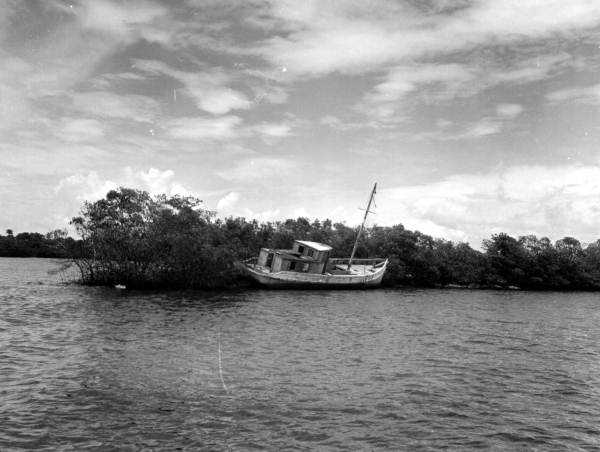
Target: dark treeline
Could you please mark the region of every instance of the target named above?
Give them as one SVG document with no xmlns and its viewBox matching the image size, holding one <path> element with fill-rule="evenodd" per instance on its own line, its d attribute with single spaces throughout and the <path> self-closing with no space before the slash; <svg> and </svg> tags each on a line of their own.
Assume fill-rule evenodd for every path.
<svg viewBox="0 0 600 452">
<path fill-rule="evenodd" d="M 82 240 L 76 241 L 57 232 L 44 236 L 37 234 L 0 236 L 0 255 L 11 255 L 6 250 L 17 250 L 14 245 L 22 235 L 21 248 L 32 256 L 73 257 L 84 283 L 103 285 L 123 284 L 133 288 L 208 288 L 231 287 L 241 283 L 240 275 L 234 266 L 234 261 L 256 256 L 261 247 L 289 248 L 295 238 L 327 243 L 333 247 L 332 257 L 349 257 L 356 235 L 356 229 L 339 223 L 301 218 L 272 223 L 261 223 L 240 218 L 217 219 L 212 212 L 205 210 L 198 199 L 187 197 L 152 196 L 142 191 L 122 188 L 108 193 L 104 199 L 84 205 L 80 216 L 71 220 Z M 475 250 L 465 243 L 455 243 L 405 229 L 401 224 L 390 227 L 374 226 L 366 230 L 357 250 L 357 258 L 386 257 L 390 260 L 383 284 L 389 286 L 437 287 L 458 286 L 481 288 L 517 288 L 540 290 L 600 290 L 600 240 L 583 248 L 575 238 L 566 237 L 553 244 L 549 239 L 526 236 L 517 239 L 503 233 L 494 235 L 483 243 L 483 252 Z"/>
<path fill-rule="evenodd" d="M 72 258 L 80 256 L 82 247 L 81 241 L 68 236 L 67 232 L 63 230 L 56 230 L 46 234 L 22 232 L 15 235 L 11 229 L 8 229 L 5 236 L 0 234 L 0 257 L 34 257 L 57 258 Z"/>
</svg>

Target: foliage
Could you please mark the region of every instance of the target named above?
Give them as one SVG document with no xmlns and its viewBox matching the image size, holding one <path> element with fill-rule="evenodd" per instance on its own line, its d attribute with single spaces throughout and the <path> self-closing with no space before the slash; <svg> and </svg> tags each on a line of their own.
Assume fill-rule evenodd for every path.
<svg viewBox="0 0 600 452">
<path fill-rule="evenodd" d="M 15 236 L 12 229 L 6 229 L 6 235 L 0 235 L 0 257 L 33 257 L 56 258 L 62 258 L 79 256 L 82 242 L 67 236 L 67 232 L 63 230 L 56 230 L 43 235 L 39 233 L 22 232 Z"/>
<path fill-rule="evenodd" d="M 302 218 L 263 223 L 239 218 L 216 219 L 213 212 L 203 209 L 201 201 L 190 197 L 152 197 L 144 191 L 122 188 L 109 192 L 104 199 L 84 205 L 80 216 L 71 220 L 82 240 L 73 240 L 63 231 L 54 231 L 43 236 L 37 233 L 21 233 L 16 235 L 9 229 L 5 236 L 0 235 L 0 256 L 74 257 L 85 284 L 120 285 L 142 288 L 204 288 L 231 287 L 240 283 L 241 279 L 234 266 L 235 261 L 256 256 L 261 247 L 290 248 L 294 239 L 312 240 L 333 246 L 332 257 L 349 257 L 358 230 L 339 223 Z M 600 240 L 584 247 L 574 238 L 566 237 L 553 243 L 547 238 L 538 238 L 532 235 L 515 238 L 504 233 L 496 234 L 483 242 L 483 252 L 475 250 L 466 243 L 454 243 L 409 230 L 399 224 L 389 227 L 375 226 L 366 229 L 357 249 L 356 258 L 385 257 L 390 261 L 382 284 L 389 286 L 443 287 L 448 286 L 506 288 L 516 287 L 539 290 L 600 290 Z"/>
<path fill-rule="evenodd" d="M 85 203 L 80 216 L 75 218 L 71 222 L 83 239 L 87 256 L 76 261 L 85 283 L 105 285 L 124 284 L 129 287 L 141 287 L 213 288 L 231 283 L 235 274 L 233 267 L 234 258 L 223 230 L 212 222 L 213 213 L 200 208 L 201 201 L 191 197 L 167 197 L 163 195 L 153 198 L 146 192 L 123 188 L 109 192 L 106 198 L 93 203 Z"/>
</svg>

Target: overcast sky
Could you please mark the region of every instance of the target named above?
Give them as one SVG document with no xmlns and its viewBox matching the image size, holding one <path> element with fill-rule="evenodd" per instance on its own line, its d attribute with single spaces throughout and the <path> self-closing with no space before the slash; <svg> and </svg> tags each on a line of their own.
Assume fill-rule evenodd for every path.
<svg viewBox="0 0 600 452">
<path fill-rule="evenodd" d="M 304 216 L 358 223 L 372 183 L 379 182 L 376 213 L 370 224 L 403 224 L 408 228 L 479 247 L 481 239 L 501 230 L 514 235 L 535 234 L 557 239 L 569 234 L 587 242 L 600 237 L 600 79 L 600 0 L 452 0 L 342 1 L 260 0 L 116 1 L 1 0 L 0 5 L 0 229 L 43 232 L 66 225 L 85 199 L 94 201 L 119 184 L 172 194 L 194 194 L 222 215 L 241 215 L 266 220 Z"/>
</svg>

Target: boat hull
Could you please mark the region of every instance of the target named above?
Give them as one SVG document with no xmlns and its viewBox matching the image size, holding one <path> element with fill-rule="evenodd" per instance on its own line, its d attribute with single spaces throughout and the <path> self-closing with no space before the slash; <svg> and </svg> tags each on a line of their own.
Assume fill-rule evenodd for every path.
<svg viewBox="0 0 600 452">
<path fill-rule="evenodd" d="M 387 265 L 387 259 L 382 266 L 375 268 L 375 271 L 364 274 L 356 275 L 348 275 L 316 274 L 284 271 L 273 273 L 268 272 L 243 263 L 239 263 L 238 267 L 244 271 L 254 282 L 261 286 L 268 288 L 278 288 L 313 289 L 317 288 L 336 289 L 363 289 L 374 288 L 380 285 Z"/>
</svg>

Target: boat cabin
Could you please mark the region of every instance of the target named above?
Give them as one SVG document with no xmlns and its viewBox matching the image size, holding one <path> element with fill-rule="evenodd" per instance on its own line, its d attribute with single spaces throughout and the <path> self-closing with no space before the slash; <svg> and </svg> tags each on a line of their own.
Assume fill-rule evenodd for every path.
<svg viewBox="0 0 600 452">
<path fill-rule="evenodd" d="M 330 246 L 316 242 L 309 241 L 295 240 L 292 249 L 274 249 L 262 248 L 258 257 L 257 265 L 265 268 L 272 272 L 288 271 L 323 274 L 325 271 L 330 252 L 332 249 Z"/>
</svg>

